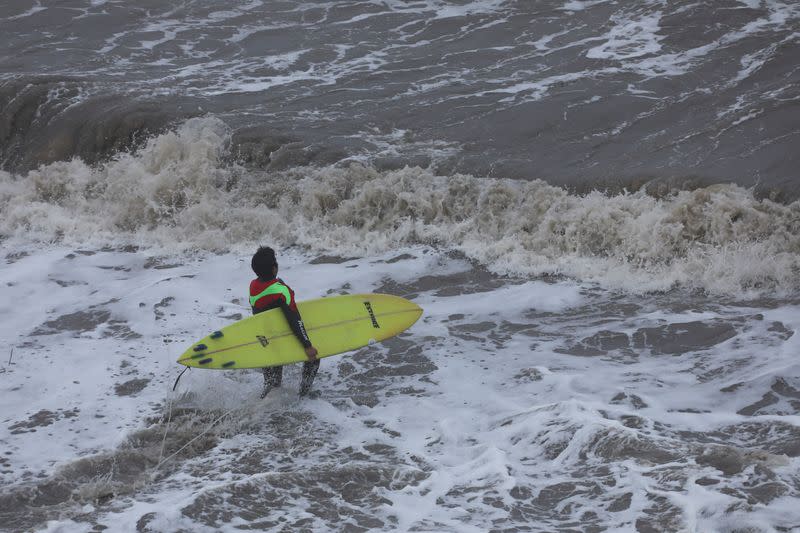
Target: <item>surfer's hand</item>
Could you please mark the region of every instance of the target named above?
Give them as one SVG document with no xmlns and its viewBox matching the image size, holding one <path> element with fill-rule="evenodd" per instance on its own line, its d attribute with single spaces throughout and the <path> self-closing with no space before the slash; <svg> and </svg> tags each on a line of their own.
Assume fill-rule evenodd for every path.
<svg viewBox="0 0 800 533">
<path fill-rule="evenodd" d="M 315 360 L 318 353 L 317 349 L 312 346 L 310 346 L 305 348 L 305 352 L 310 361 L 314 361 Z"/>
</svg>

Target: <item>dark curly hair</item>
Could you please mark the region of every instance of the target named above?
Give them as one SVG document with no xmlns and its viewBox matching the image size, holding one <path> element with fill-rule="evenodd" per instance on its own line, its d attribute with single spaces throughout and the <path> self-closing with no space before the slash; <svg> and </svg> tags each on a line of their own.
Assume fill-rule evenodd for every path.
<svg viewBox="0 0 800 533">
<path fill-rule="evenodd" d="M 277 262 L 273 248 L 263 246 L 258 248 L 251 261 L 251 267 L 258 277 L 264 279 L 271 279 L 273 276 L 273 267 L 277 266 Z"/>
</svg>

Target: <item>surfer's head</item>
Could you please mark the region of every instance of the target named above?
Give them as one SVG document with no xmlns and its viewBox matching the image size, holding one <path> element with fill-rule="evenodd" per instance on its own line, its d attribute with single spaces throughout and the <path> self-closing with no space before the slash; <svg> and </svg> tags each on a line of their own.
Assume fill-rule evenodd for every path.
<svg viewBox="0 0 800 533">
<path fill-rule="evenodd" d="M 258 248 L 251 261 L 251 267 L 258 277 L 262 279 L 271 279 L 277 275 L 278 266 L 274 251 L 272 248 L 263 246 Z"/>
</svg>

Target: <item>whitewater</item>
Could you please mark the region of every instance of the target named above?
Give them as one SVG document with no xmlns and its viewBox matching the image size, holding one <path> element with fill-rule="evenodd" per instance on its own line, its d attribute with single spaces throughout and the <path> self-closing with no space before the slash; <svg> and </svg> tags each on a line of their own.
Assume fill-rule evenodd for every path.
<svg viewBox="0 0 800 533">
<path fill-rule="evenodd" d="M 800 203 L 797 182 L 799 8 L 789 1 L 723 2 L 713 5 L 656 1 L 448 2 L 188 2 L 175 6 L 105 0 L 54 5 L 32 1 L 0 6 L 0 377 L 0 531 L 136 531 L 727 532 L 800 532 Z M 300 300 L 377 291 L 411 299 L 425 311 L 413 328 L 387 341 L 323 360 L 310 397 L 298 398 L 300 368 L 287 366 L 283 386 L 261 400 L 261 372 L 184 370 L 175 360 L 192 342 L 249 314 L 250 256 L 260 244 L 276 248 L 282 277 Z"/>
<path fill-rule="evenodd" d="M 196 118 L 99 167 L 76 160 L 43 166 L 25 176 L 1 174 L 4 247 L 2 329 L 10 359 L 3 366 L 3 521 L 10 530 L 80 531 L 88 528 L 154 531 L 259 529 L 530 530 L 790 530 L 800 523 L 797 511 L 798 393 L 798 203 L 776 204 L 736 185 L 722 185 L 659 197 L 641 193 L 575 195 L 546 183 L 435 175 L 418 167 L 381 172 L 358 165 L 270 174 L 221 163 L 228 138 L 221 120 Z M 190 342 L 248 313 L 249 256 L 259 243 L 278 247 L 283 278 L 305 299 L 345 293 L 384 292 L 410 298 L 425 309 L 421 322 L 395 340 L 323 361 L 314 399 L 298 399 L 294 369 L 284 388 L 259 401 L 260 373 L 191 371 L 171 390 L 180 370 L 174 361 Z"/>
</svg>

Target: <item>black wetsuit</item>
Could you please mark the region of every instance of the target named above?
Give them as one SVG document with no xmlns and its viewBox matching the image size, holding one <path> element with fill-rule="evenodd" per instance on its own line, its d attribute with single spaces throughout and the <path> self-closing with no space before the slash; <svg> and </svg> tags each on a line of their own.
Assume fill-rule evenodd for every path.
<svg viewBox="0 0 800 533">
<path fill-rule="evenodd" d="M 252 281 L 250 287 L 250 301 L 253 313 L 256 314 L 280 307 L 294 334 L 305 348 L 312 346 L 294 299 L 294 292 L 282 280 L 275 278 L 268 280 L 259 278 Z M 304 362 L 300 391 L 301 396 L 307 394 L 310 390 L 319 367 L 319 359 Z M 282 381 L 282 366 L 263 368 L 265 384 L 262 398 L 273 388 L 280 386 Z"/>
</svg>

